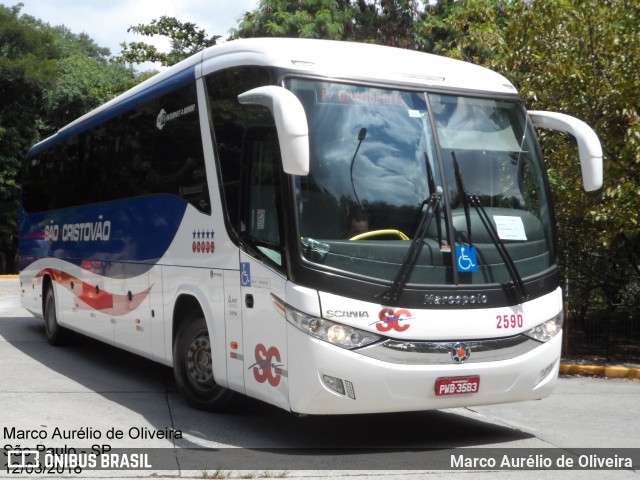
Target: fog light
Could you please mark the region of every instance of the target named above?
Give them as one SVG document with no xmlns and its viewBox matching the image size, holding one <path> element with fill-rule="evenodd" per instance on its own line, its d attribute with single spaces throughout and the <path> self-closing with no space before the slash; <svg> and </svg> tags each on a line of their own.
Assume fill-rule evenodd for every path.
<svg viewBox="0 0 640 480">
<path fill-rule="evenodd" d="M 345 394 L 345 390 L 344 385 L 342 380 L 338 378 L 326 375 L 323 375 L 323 381 L 327 387 L 336 392 L 343 395 Z"/>
<path fill-rule="evenodd" d="M 347 395 L 352 399 L 355 400 L 355 391 L 352 382 L 345 380 L 346 390 Z"/>
<path fill-rule="evenodd" d="M 556 368 L 557 362 L 555 361 L 552 363 L 542 370 L 541 370 L 535 383 L 534 384 L 534 388 L 538 387 L 541 382 L 546 379 L 549 375 L 554 369 L 555 366 Z"/>
</svg>

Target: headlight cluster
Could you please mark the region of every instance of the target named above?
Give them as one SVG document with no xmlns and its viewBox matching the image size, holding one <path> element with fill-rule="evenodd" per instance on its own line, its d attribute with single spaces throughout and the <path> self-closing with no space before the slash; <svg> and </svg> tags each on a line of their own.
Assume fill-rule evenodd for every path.
<svg viewBox="0 0 640 480">
<path fill-rule="evenodd" d="M 348 349 L 353 349 L 365 346 L 378 341 L 381 337 L 375 334 L 304 313 L 288 305 L 275 297 L 274 301 L 280 310 L 284 309 L 285 317 L 289 323 L 306 333 L 317 338 L 335 345 Z"/>
<path fill-rule="evenodd" d="M 546 321 L 527 331 L 523 334 L 533 339 L 543 342 L 547 342 L 558 334 L 562 330 L 563 320 L 563 312 L 561 312 L 551 319 Z"/>
</svg>

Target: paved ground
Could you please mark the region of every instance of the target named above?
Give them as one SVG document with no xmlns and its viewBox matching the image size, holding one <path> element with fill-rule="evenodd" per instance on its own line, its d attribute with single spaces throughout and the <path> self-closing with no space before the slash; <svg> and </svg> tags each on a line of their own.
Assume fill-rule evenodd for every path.
<svg viewBox="0 0 640 480">
<path fill-rule="evenodd" d="M 0 437 L 4 450 L 29 447 L 90 449 L 92 445 L 107 445 L 126 453 L 148 453 L 153 460 L 154 470 L 84 470 L 80 475 L 66 472 L 65 477 L 140 477 L 261 478 L 265 477 L 377 479 L 432 478 L 537 478 L 640 479 L 640 422 L 639 415 L 640 381 L 627 378 L 563 378 L 554 394 L 546 400 L 513 404 L 400 414 L 332 417 L 298 417 L 256 401 L 240 397 L 232 414 L 219 415 L 195 411 L 187 406 L 177 392 L 170 369 L 80 336 L 73 345 L 62 348 L 50 347 L 45 340 L 43 323 L 19 307 L 17 279 L 0 279 Z M 632 468 L 566 471 L 538 469 L 531 471 L 467 468 L 448 470 L 452 453 L 459 456 L 461 451 L 470 458 L 501 460 L 504 455 L 542 461 L 549 457 L 555 463 L 561 455 L 575 459 L 632 457 Z M 13 473 L 1 470 L 0 477 L 14 477 Z M 19 438 L 22 431 L 37 438 Z M 194 448 L 209 448 L 204 454 Z"/>
</svg>

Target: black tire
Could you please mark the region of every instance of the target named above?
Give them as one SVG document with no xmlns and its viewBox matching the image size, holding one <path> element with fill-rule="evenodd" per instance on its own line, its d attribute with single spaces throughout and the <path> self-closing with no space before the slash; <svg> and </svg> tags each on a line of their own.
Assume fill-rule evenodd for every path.
<svg viewBox="0 0 640 480">
<path fill-rule="evenodd" d="M 66 345 L 70 343 L 73 332 L 59 325 L 57 321 L 56 307 L 56 303 L 53 286 L 49 286 L 46 291 L 45 296 L 44 309 L 43 313 L 45 325 L 45 332 L 49 343 L 54 346 Z"/>
<path fill-rule="evenodd" d="M 199 310 L 188 313 L 183 320 L 176 335 L 174 346 L 174 374 L 178 390 L 192 407 L 202 410 L 220 412 L 227 411 L 233 395 L 232 391 L 215 383 L 213 372 L 210 337 L 203 314 Z"/>
</svg>

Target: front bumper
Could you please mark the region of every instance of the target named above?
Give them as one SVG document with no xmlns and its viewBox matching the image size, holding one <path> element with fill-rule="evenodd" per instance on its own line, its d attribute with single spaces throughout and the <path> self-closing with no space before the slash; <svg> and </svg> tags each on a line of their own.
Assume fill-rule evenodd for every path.
<svg viewBox="0 0 640 480">
<path fill-rule="evenodd" d="M 423 365 L 390 363 L 337 347 L 309 336 L 288 323 L 287 328 L 289 352 L 288 358 L 290 408 L 293 412 L 305 414 L 344 414 L 413 411 L 514 402 L 543 398 L 551 393 L 557 380 L 562 341 L 562 334 L 514 358 L 474 363 Z M 435 383 L 439 377 L 480 376 L 480 384 L 478 393 L 441 396 L 436 396 Z M 322 379 L 325 375 L 350 383 L 352 390 L 342 395 L 329 388 Z"/>
</svg>

